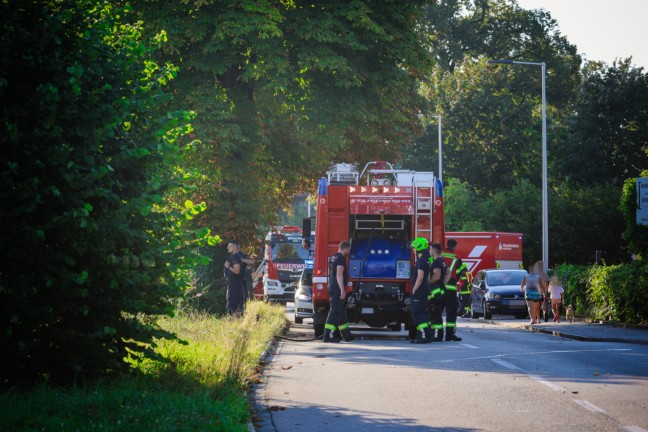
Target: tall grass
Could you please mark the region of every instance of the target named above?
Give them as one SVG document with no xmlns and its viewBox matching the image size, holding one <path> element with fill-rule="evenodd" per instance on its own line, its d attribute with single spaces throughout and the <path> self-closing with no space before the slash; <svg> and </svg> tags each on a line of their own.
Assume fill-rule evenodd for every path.
<svg viewBox="0 0 648 432">
<path fill-rule="evenodd" d="M 168 361 L 131 358 L 132 374 L 126 377 L 83 384 L 72 388 L 56 388 L 46 385 L 28 391 L 14 390 L 0 394 L 0 431 L 188 431 L 245 431 L 250 414 L 245 388 L 256 376 L 258 359 L 270 340 L 280 332 L 285 324 L 283 308 L 259 302 L 248 303 L 245 316 L 216 318 L 207 314 L 184 312 L 173 318 L 160 318 L 160 325 L 176 334 L 185 342 L 161 340 L 154 349 Z"/>
</svg>

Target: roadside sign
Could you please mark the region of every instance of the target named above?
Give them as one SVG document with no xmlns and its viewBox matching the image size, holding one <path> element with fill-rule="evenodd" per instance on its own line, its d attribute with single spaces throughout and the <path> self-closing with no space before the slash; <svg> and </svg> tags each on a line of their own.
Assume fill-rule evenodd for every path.
<svg viewBox="0 0 648 432">
<path fill-rule="evenodd" d="M 637 225 L 648 225 L 648 178 L 636 178 L 637 198 L 637 202 L 636 221 Z"/>
</svg>

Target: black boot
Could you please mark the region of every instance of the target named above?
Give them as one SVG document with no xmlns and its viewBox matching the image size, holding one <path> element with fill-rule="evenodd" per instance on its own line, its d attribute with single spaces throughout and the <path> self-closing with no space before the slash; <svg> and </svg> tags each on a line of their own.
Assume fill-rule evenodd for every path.
<svg viewBox="0 0 648 432">
<path fill-rule="evenodd" d="M 351 333 L 350 328 L 349 330 L 348 325 L 347 323 L 346 327 L 341 326 L 340 331 L 341 339 L 346 342 L 350 342 L 354 340 L 355 340 L 355 338 Z"/>
<path fill-rule="evenodd" d="M 332 332 L 333 331 L 329 329 L 325 329 L 322 341 L 326 343 L 339 343 L 340 339 L 333 336 Z"/>
<path fill-rule="evenodd" d="M 425 343 L 429 343 L 433 342 L 434 337 L 432 329 L 428 327 L 424 329 L 425 341 Z"/>
<path fill-rule="evenodd" d="M 444 331 L 443 329 L 437 329 L 436 331 L 436 335 L 432 341 L 433 342 L 441 342 L 443 341 Z"/>
<path fill-rule="evenodd" d="M 446 329 L 446 336 L 445 341 L 462 341 L 462 338 L 456 336 L 454 328 L 450 328 Z"/>
</svg>

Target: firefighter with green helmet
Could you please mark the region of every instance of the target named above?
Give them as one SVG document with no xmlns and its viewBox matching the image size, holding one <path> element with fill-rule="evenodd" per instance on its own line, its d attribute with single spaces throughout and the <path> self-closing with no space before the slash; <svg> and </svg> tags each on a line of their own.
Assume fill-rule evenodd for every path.
<svg viewBox="0 0 648 432">
<path fill-rule="evenodd" d="M 416 254 L 416 266 L 412 276 L 411 311 L 412 322 L 416 327 L 416 337 L 410 342 L 419 344 L 432 342 L 432 333 L 426 310 L 429 287 L 428 279 L 430 270 L 429 262 L 428 261 L 430 256 L 428 244 L 428 240 L 419 236 L 411 242 L 411 246 L 414 250 Z"/>
</svg>

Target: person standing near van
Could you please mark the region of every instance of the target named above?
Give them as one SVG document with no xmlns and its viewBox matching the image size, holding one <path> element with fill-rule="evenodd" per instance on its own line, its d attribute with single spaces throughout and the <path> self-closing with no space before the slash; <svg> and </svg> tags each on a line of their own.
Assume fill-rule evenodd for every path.
<svg viewBox="0 0 648 432">
<path fill-rule="evenodd" d="M 432 328 L 434 335 L 433 342 L 442 342 L 444 336 L 443 321 L 442 314 L 443 310 L 445 289 L 444 282 L 447 269 L 444 261 L 442 257 L 442 246 L 438 243 L 434 243 L 430 245 L 431 256 L 430 277 L 430 293 L 428 296 L 428 306 Z"/>
<path fill-rule="evenodd" d="M 415 239 L 411 242 L 411 246 L 415 251 L 417 257 L 415 270 L 412 276 L 411 315 L 412 321 L 416 328 L 416 337 L 410 342 L 419 344 L 432 342 L 432 333 L 426 310 L 429 291 L 429 283 L 428 281 L 430 269 L 429 260 L 430 256 L 429 249 L 428 240 L 424 238 L 420 237 Z"/>
<path fill-rule="evenodd" d="M 329 258 L 329 269 L 328 292 L 330 300 L 330 308 L 325 325 L 323 338 L 323 342 L 332 343 L 340 342 L 340 339 L 334 336 L 334 331 L 339 330 L 343 340 L 348 342 L 354 339 L 350 332 L 349 325 L 346 315 L 346 304 L 345 306 L 346 293 L 345 289 L 348 281 L 348 275 L 346 258 L 350 251 L 351 245 L 349 241 L 342 241 L 339 245 L 337 253 Z"/>
<path fill-rule="evenodd" d="M 460 341 L 463 339 L 456 335 L 456 324 L 458 304 L 458 295 L 457 290 L 458 280 L 457 271 L 461 268 L 463 263 L 461 259 L 455 251 L 458 242 L 452 238 L 447 241 L 447 248 L 441 253 L 447 267 L 447 273 L 449 277 L 445 284 L 444 305 L 446 313 L 445 334 L 445 341 Z"/>
</svg>

